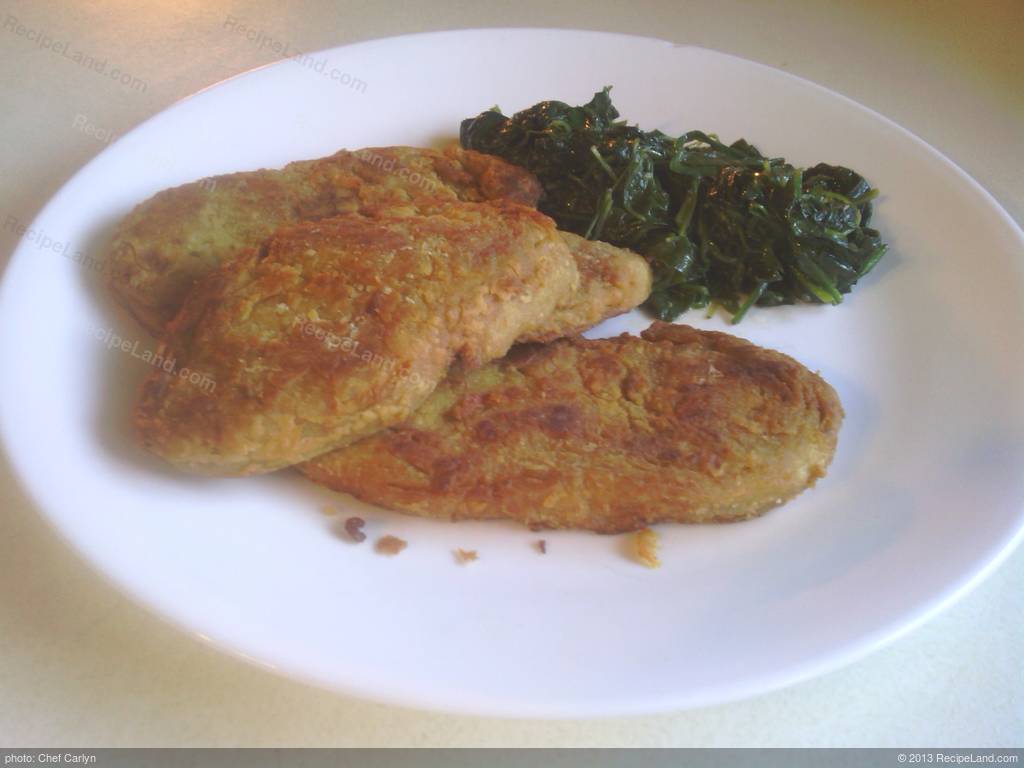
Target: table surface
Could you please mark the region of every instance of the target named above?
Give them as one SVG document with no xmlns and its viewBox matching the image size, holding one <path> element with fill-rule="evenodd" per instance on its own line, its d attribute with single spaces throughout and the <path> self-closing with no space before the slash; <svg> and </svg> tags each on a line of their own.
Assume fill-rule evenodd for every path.
<svg viewBox="0 0 1024 768">
<path fill-rule="evenodd" d="M 57 538 L 25 497 L 6 462 L 0 459 L 0 681 L 0 746 L 1022 746 L 1024 737 L 1024 550 L 1011 555 L 990 578 L 944 613 L 880 651 L 846 668 L 784 690 L 728 705 L 656 716 L 586 721 L 536 721 L 472 718 L 395 708 L 343 697 L 278 677 L 217 652 L 159 620 L 112 589 Z M 1024 220 L 1024 54 L 1024 17 L 1019 0 L 915 3 L 889 0 L 753 2 L 749 0 L 635 0 L 631 3 L 522 0 L 507 7 L 450 0 L 402 5 L 351 0 L 293 3 L 263 1 L 13 0 L 0 9 L 0 78 L 7 148 L 0 156 L 0 217 L 29 221 L 68 177 L 106 145 L 101 138 L 76 128 L 76 118 L 116 136 L 195 90 L 276 58 L 223 26 L 230 15 L 303 52 L 379 37 L 439 29 L 513 26 L 599 29 L 645 35 L 725 51 L 814 80 L 885 114 L 944 152 L 988 189 L 1019 223 Z M 11 30 L 11 18 L 120 67 L 144 85 L 132 89 L 41 48 Z M 0 229 L 3 265 L 16 243 L 16 234 Z"/>
</svg>

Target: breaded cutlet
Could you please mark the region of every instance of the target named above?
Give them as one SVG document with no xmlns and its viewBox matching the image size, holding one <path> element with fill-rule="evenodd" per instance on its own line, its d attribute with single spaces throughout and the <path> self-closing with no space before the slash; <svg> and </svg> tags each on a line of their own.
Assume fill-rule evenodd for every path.
<svg viewBox="0 0 1024 768">
<path fill-rule="evenodd" d="M 256 474 L 302 462 L 407 419 L 457 362 L 469 368 L 502 356 L 524 334 L 554 327 L 552 316 L 557 307 L 572 307 L 581 284 L 577 260 L 550 218 L 527 206 L 504 202 L 438 204 L 428 216 L 380 210 L 374 218 L 353 214 L 280 228 L 258 248 L 232 260 L 199 281 L 168 329 L 158 353 L 175 361 L 176 371 L 155 370 L 145 382 L 135 419 L 145 447 L 186 471 L 218 475 Z M 184 368 L 214 383 L 208 388 L 181 374 Z"/>
<path fill-rule="evenodd" d="M 687 326 L 656 323 L 641 335 L 595 340 L 576 338 L 515 348 L 507 357 L 475 370 L 454 372 L 407 421 L 299 466 L 311 480 L 371 503 L 416 515 L 446 519 L 511 519 L 533 528 L 574 528 L 611 533 L 639 530 L 655 523 L 733 521 L 754 517 L 800 493 L 824 475 L 833 455 L 843 414 L 836 392 L 821 378 L 791 358 L 727 334 L 695 330 Z"/>
<path fill-rule="evenodd" d="M 293 162 L 277 170 L 261 170 L 216 176 L 162 191 L 135 207 L 118 226 L 110 246 L 108 280 L 115 297 L 144 326 L 157 337 L 176 313 L 198 279 L 247 249 L 255 247 L 281 226 L 356 212 L 371 215 L 382 209 L 389 215 L 427 213 L 444 204 L 460 201 L 506 200 L 534 207 L 542 190 L 532 174 L 495 157 L 453 147 L 444 151 L 407 147 L 384 147 L 342 152 L 324 158 Z"/>
<path fill-rule="evenodd" d="M 580 288 L 567 296 L 550 317 L 542 318 L 519 337 L 520 342 L 544 342 L 582 332 L 610 317 L 625 313 L 643 303 L 650 294 L 652 285 L 652 271 L 646 260 L 632 251 L 599 241 L 591 241 L 569 232 L 559 232 L 573 254 L 580 277 Z"/>
</svg>

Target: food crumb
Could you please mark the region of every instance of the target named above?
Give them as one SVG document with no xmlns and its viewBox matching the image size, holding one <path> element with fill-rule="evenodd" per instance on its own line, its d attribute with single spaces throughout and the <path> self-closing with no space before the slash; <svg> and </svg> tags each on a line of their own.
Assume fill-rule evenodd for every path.
<svg viewBox="0 0 1024 768">
<path fill-rule="evenodd" d="M 658 568 L 661 564 L 657 557 L 658 535 L 655 531 L 646 528 L 639 531 L 635 534 L 634 542 L 635 554 L 640 563 L 649 568 Z"/>
<path fill-rule="evenodd" d="M 390 535 L 385 535 L 376 541 L 375 548 L 378 553 L 390 556 L 396 555 L 407 547 L 407 542 L 400 538 Z"/>
<path fill-rule="evenodd" d="M 476 550 L 466 550 L 459 548 L 454 551 L 456 561 L 460 564 L 466 564 L 478 560 L 478 555 Z"/>
<path fill-rule="evenodd" d="M 327 517 L 332 517 L 337 514 L 337 510 L 332 507 L 328 505 L 324 505 L 320 507 L 320 513 Z"/>
<path fill-rule="evenodd" d="M 365 525 L 365 521 L 359 517 L 350 517 L 345 522 L 344 527 L 345 531 L 352 540 L 358 543 L 366 540 L 366 534 L 360 529 Z"/>
<path fill-rule="evenodd" d="M 540 538 L 535 544 L 537 549 L 540 554 L 547 554 L 547 549 L 546 540 Z"/>
</svg>

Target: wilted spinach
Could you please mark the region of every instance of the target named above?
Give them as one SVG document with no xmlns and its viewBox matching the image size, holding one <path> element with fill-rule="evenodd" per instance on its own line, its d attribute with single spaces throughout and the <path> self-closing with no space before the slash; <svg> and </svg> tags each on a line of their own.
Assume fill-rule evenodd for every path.
<svg viewBox="0 0 1024 768">
<path fill-rule="evenodd" d="M 869 224 L 875 191 L 862 176 L 847 168 L 822 164 L 802 170 L 778 158 L 767 158 L 743 138 L 727 146 L 714 135 L 695 130 L 674 138 L 659 131 L 645 132 L 620 120 L 606 87 L 581 107 L 548 100 L 507 118 L 496 107 L 461 122 L 461 146 L 494 155 L 533 171 L 545 189 L 539 207 L 565 229 L 642 253 L 652 265 L 655 285 L 646 305 L 658 317 L 669 321 L 690 308 L 720 303 L 738 323 L 753 305 L 771 306 L 801 301 L 836 304 L 878 261 L 888 248 Z"/>
</svg>

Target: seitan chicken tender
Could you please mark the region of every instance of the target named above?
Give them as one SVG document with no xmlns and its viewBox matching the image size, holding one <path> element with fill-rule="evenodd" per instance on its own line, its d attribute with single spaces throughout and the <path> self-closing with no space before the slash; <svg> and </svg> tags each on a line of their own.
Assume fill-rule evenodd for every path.
<svg viewBox="0 0 1024 768">
<path fill-rule="evenodd" d="M 575 528 L 607 533 L 635 531 L 660 522 L 734 521 L 754 517 L 796 495 L 823 476 L 833 455 L 843 413 L 835 391 L 822 379 L 789 357 L 726 334 L 700 331 L 686 326 L 656 323 L 640 336 L 597 340 L 565 339 L 550 344 L 518 346 L 508 357 L 474 371 L 454 373 L 408 421 L 299 467 L 312 480 L 375 504 L 418 515 L 448 519 L 512 519 L 534 528 Z"/>
<path fill-rule="evenodd" d="M 580 277 L 580 289 L 571 293 L 562 301 L 551 316 L 540 318 L 518 338 L 519 342 L 545 342 L 585 331 L 603 320 L 626 312 L 638 306 L 648 298 L 652 285 L 652 271 L 646 260 L 634 252 L 599 241 L 590 241 L 570 232 L 560 232 L 561 236 L 572 251 Z"/>
<path fill-rule="evenodd" d="M 169 327 L 159 354 L 174 361 L 175 371 L 157 370 L 146 380 L 134 419 L 146 447 L 182 469 L 203 474 L 240 475 L 260 473 L 301 462 L 405 420 L 427 398 L 455 361 L 472 368 L 504 355 L 515 340 L 528 331 L 552 327 L 551 316 L 558 306 L 571 306 L 581 283 L 576 259 L 550 219 L 527 206 L 502 202 L 440 204 L 430 216 L 380 211 L 374 219 L 355 214 L 278 229 L 260 248 L 233 260 L 201 280 Z M 195 383 L 200 373 L 213 387 Z"/>
<path fill-rule="evenodd" d="M 428 212 L 450 202 L 506 200 L 534 207 L 542 189 L 532 174 L 495 157 L 453 147 L 445 152 L 409 147 L 387 147 L 339 152 L 329 157 L 291 163 L 281 169 L 227 174 L 165 190 L 137 206 L 119 225 L 112 242 L 109 260 L 109 283 L 114 294 L 139 322 L 158 337 L 198 279 L 245 250 L 256 246 L 281 226 L 356 212 L 372 215 L 382 208 L 391 216 L 403 210 L 413 213 Z"/>
</svg>

